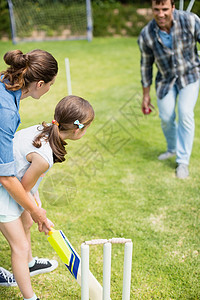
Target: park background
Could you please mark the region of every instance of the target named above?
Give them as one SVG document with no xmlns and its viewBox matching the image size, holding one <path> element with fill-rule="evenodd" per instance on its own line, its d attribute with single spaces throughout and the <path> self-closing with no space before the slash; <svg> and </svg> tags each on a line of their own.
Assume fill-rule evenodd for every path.
<svg viewBox="0 0 200 300">
<path fill-rule="evenodd" d="M 131 299 L 180 299 L 195 300 L 200 299 L 200 232 L 199 159 L 200 135 L 200 105 L 198 100 L 195 110 L 195 119 L 196 131 L 190 165 L 190 177 L 186 180 L 179 180 L 174 176 L 175 163 L 174 158 L 164 162 L 157 161 L 157 156 L 167 148 L 160 128 L 154 86 L 151 90 L 152 101 L 156 108 L 149 116 L 144 116 L 141 112 L 140 55 L 137 43 L 137 33 L 130 35 L 121 33 L 116 30 L 111 33 L 94 34 L 93 42 L 83 41 L 35 42 L 13 45 L 10 39 L 0 41 L 0 70 L 4 70 L 6 66 L 3 60 L 4 52 L 15 49 L 20 49 L 25 53 L 36 48 L 47 50 L 55 56 L 59 64 L 59 71 L 56 82 L 49 92 L 38 101 L 33 99 L 26 99 L 21 102 L 20 111 L 22 123 L 19 129 L 46 121 L 51 122 L 56 103 L 68 93 L 65 70 L 65 58 L 69 57 L 73 93 L 89 100 L 95 109 L 96 117 L 84 138 L 78 141 L 68 141 L 66 162 L 54 166 L 44 178 L 39 191 L 43 204 L 48 216 L 54 223 L 56 228 L 62 230 L 80 255 L 81 242 L 89 239 L 120 237 L 131 238 L 133 242 L 133 253 Z M 54 272 L 32 277 L 33 288 L 41 299 L 66 299 L 75 300 L 80 299 L 80 288 L 49 244 L 44 234 L 39 233 L 35 224 L 32 229 L 32 249 L 35 256 L 58 259 L 59 266 Z M 114 20 L 120 23 L 122 18 L 121 13 L 116 16 L 116 9 L 133 9 L 134 16 L 137 9 L 150 7 L 147 2 L 122 3 L 114 1 L 93 1 L 93 10 L 94 24 L 110 12 Z M 123 246 L 113 246 L 112 257 L 111 296 L 113 300 L 121 299 L 123 256 Z M 90 249 L 90 269 L 102 284 L 102 247 L 95 246 Z M 1 247 L 0 264 L 11 271 L 9 246 L 0 234 Z M 18 288 L 0 288 L 0 299 L 18 300 L 20 295 Z M 196 1 L 194 8 L 199 7 L 199 1 Z M 2 4 L 6 1 L 1 1 L 1 19 L 2 17 Z M 106 20 L 99 23 L 106 24 Z M 1 27 L 6 24 L 0 22 Z M 10 34 L 8 29 L 8 39 Z"/>
<path fill-rule="evenodd" d="M 150 8 L 150 1 L 146 0 L 91 0 L 92 9 L 93 17 L 93 33 L 94 37 L 106 37 L 111 36 L 115 37 L 124 36 L 137 36 L 144 25 L 150 20 L 152 16 Z M 11 38 L 10 21 L 7 0 L 0 0 L 0 39 L 6 40 Z M 200 15 L 200 1 L 196 0 L 193 6 L 192 11 L 198 15 Z M 26 0 L 24 5 L 28 5 L 29 2 L 34 2 L 43 5 L 45 2 L 45 0 Z M 184 9 L 186 9 L 191 0 L 184 0 Z M 176 8 L 179 8 L 179 0 L 175 0 Z M 65 2 L 61 0 L 52 0 L 54 3 Z M 48 10 L 48 7 L 45 8 Z"/>
</svg>

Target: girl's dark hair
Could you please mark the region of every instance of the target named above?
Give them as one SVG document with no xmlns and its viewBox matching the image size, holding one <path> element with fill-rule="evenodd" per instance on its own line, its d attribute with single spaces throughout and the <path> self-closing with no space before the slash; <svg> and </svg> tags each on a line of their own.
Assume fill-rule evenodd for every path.
<svg viewBox="0 0 200 300">
<path fill-rule="evenodd" d="M 7 52 L 4 56 L 4 60 L 6 64 L 11 66 L 5 71 L 1 72 L 1 75 L 3 75 L 3 79 L 1 80 L 5 85 L 7 90 L 11 90 L 13 91 L 21 89 L 27 89 L 29 85 L 33 82 L 42 80 L 46 83 L 50 82 L 57 74 L 58 70 L 58 66 L 57 62 L 53 56 L 49 53 L 42 50 L 37 49 L 24 54 L 19 50 L 15 50 Z"/>
<path fill-rule="evenodd" d="M 45 140 L 48 141 L 51 147 L 54 154 L 54 162 L 61 162 L 65 160 L 66 151 L 65 148 L 66 143 L 61 137 L 60 132 L 65 131 L 70 131 L 79 127 L 73 123 L 77 120 L 84 125 L 83 129 L 79 129 L 84 131 L 84 127 L 88 125 L 93 121 L 94 117 L 94 111 L 90 103 L 82 98 L 74 95 L 71 95 L 64 98 L 57 104 L 55 109 L 54 118 L 58 124 L 46 124 L 44 121 L 42 124 L 43 128 L 40 134 L 34 139 L 33 144 L 36 148 L 41 148 L 41 140 Z"/>
</svg>

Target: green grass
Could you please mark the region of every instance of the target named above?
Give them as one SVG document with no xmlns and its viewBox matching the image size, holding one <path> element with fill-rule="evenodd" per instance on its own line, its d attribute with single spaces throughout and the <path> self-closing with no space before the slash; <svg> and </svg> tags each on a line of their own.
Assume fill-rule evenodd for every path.
<svg viewBox="0 0 200 300">
<path fill-rule="evenodd" d="M 141 99 L 141 90 L 139 65 L 140 55 L 135 38 L 98 38 L 89 43 L 85 41 L 36 43 L 22 44 L 14 46 L 6 42 L 0 44 L 0 52 L 2 56 L 6 51 L 17 48 L 26 52 L 35 48 L 40 48 L 51 52 L 59 61 L 59 73 L 55 84 L 48 93 L 39 101 L 28 99 L 22 100 L 20 110 L 22 122 L 20 129 L 44 121 L 52 121 L 55 104 L 67 94 L 64 58 L 68 57 L 70 61 L 72 86 L 73 93 L 81 96 L 90 101 L 96 112 L 95 120 L 84 138 L 76 142 L 68 141 L 68 150 L 67 162 L 53 167 L 43 180 L 40 187 L 40 195 L 49 218 L 55 223 L 56 228 L 62 229 L 79 253 L 81 244 L 85 239 L 123 237 L 133 239 L 133 253 L 131 299 L 172 299 L 189 300 L 200 299 L 200 266 L 199 255 L 200 251 L 199 212 L 200 202 L 199 189 L 200 105 L 198 100 L 195 111 L 196 132 L 190 166 L 190 177 L 186 180 L 178 180 L 175 176 L 175 159 L 164 162 L 157 161 L 157 157 L 166 147 L 160 126 L 157 110 L 149 116 L 142 115 L 140 107 Z M 37 231 L 35 224 L 32 229 L 32 249 L 35 256 L 55 258 L 59 261 L 59 268 L 51 273 L 33 277 L 32 282 L 35 291 L 41 299 L 80 299 L 80 289 L 46 240 L 45 236 Z M 113 246 L 111 296 L 113 300 L 121 300 L 123 253 L 123 246 Z M 102 284 L 102 246 L 93 246 L 90 251 L 90 269 Z M 1 247 L 1 256 L 0 265 L 10 269 L 10 250 L 4 238 L 0 235 Z M 20 295 L 18 288 L 0 288 L 0 299 L 19 299 Z M 152 86 L 152 102 L 156 106 L 155 90 Z M 0 69 L 6 69 L 1 58 Z"/>
</svg>

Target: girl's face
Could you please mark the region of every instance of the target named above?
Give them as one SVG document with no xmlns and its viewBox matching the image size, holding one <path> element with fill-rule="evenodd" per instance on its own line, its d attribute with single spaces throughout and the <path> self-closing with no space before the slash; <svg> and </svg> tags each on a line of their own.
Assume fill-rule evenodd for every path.
<svg viewBox="0 0 200 300">
<path fill-rule="evenodd" d="M 28 88 L 28 92 L 24 94 L 22 90 L 22 95 L 21 99 L 25 98 L 29 96 L 30 96 L 35 99 L 40 99 L 41 96 L 48 92 L 51 86 L 52 85 L 54 84 L 56 77 L 56 75 L 50 82 L 46 83 L 42 80 L 38 82 L 34 82 L 30 84 Z"/>
<path fill-rule="evenodd" d="M 88 126 L 90 125 L 86 126 L 82 129 L 78 129 L 80 128 L 76 129 L 76 130 L 74 134 L 74 140 L 77 140 L 84 136 L 88 127 L 90 127 Z"/>
<path fill-rule="evenodd" d="M 87 129 L 90 125 L 90 124 L 81 129 L 78 128 L 74 130 L 69 131 L 71 132 L 67 131 L 64 131 L 60 132 L 60 134 L 63 140 L 69 139 L 72 140 L 77 140 L 84 136 L 87 130 Z"/>
</svg>

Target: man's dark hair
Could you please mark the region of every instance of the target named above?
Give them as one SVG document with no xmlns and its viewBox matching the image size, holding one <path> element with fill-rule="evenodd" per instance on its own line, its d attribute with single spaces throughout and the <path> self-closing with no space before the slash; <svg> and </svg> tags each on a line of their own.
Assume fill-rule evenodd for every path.
<svg viewBox="0 0 200 300">
<path fill-rule="evenodd" d="M 151 0 L 151 3 L 156 2 L 156 4 L 158 4 L 166 2 L 168 0 Z M 175 0 L 171 0 L 171 5 L 174 6 L 175 4 Z"/>
</svg>

